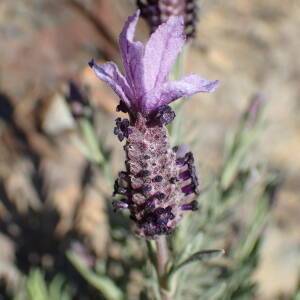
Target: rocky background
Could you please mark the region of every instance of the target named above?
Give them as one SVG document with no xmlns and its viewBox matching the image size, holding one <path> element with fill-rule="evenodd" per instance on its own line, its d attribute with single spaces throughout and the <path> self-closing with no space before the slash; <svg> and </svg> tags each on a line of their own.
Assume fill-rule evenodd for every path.
<svg viewBox="0 0 300 300">
<path fill-rule="evenodd" d="M 29 264 L 41 263 L 48 270 L 63 268 L 63 259 L 55 258 L 71 234 L 81 235 L 97 255 L 105 257 L 106 245 L 109 241 L 104 203 L 97 191 L 110 193 L 99 172 L 89 164 L 73 144 L 75 125 L 63 100 L 67 84 L 71 78 L 85 87 L 97 112 L 96 122 L 99 136 L 107 148 L 113 149 L 112 158 L 114 172 L 122 168 L 123 155 L 121 147 L 111 133 L 114 125 L 116 97 L 105 85 L 98 81 L 86 65 L 92 56 L 99 61 L 114 60 L 119 62 L 117 43 L 118 35 L 127 16 L 135 11 L 135 2 L 128 0 L 53 0 L 2 0 L 0 4 L 0 227 L 0 276 L 6 278 L 13 286 L 19 270 L 26 270 Z M 282 294 L 288 295 L 295 287 L 300 267 L 300 183 L 300 69 L 299 51 L 300 5 L 299 0 L 230 1 L 206 0 L 200 2 L 200 21 L 197 27 L 197 38 L 189 45 L 189 53 L 186 58 L 186 72 L 196 72 L 210 79 L 219 79 L 222 85 L 214 95 L 195 96 L 184 105 L 185 126 L 191 129 L 184 139 L 188 142 L 197 139 L 197 158 L 201 165 L 203 181 L 209 181 L 204 176 L 214 173 L 221 166 L 225 133 L 234 129 L 238 119 L 251 97 L 258 92 L 264 94 L 267 100 L 265 129 L 261 136 L 259 144 L 253 151 L 253 156 L 258 157 L 262 164 L 279 171 L 283 180 L 274 208 L 272 219 L 265 232 L 261 266 L 255 276 L 259 284 L 260 299 L 274 299 L 275 295 Z M 141 20 L 138 35 L 144 41 L 148 33 L 146 24 Z M 92 185 L 85 185 L 85 177 L 93 175 Z M 44 242 L 39 247 L 35 247 L 41 231 Z M 31 254 L 23 258 L 22 252 Z"/>
</svg>

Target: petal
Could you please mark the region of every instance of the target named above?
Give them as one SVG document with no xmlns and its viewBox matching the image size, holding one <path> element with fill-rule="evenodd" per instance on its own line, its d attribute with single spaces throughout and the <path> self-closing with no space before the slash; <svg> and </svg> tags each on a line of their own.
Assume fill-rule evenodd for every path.
<svg viewBox="0 0 300 300">
<path fill-rule="evenodd" d="M 179 98 L 184 97 L 190 96 L 196 93 L 203 92 L 207 92 L 212 93 L 218 86 L 220 81 L 210 81 L 201 77 L 196 74 L 190 74 L 177 81 L 170 81 L 163 84 L 160 87 L 152 89 L 151 91 L 144 95 L 143 100 L 143 109 L 144 113 L 148 114 L 163 105 L 166 105 L 175 100 Z"/>
<path fill-rule="evenodd" d="M 100 66 L 94 63 L 93 59 L 89 64 L 96 74 L 97 77 L 108 84 L 120 98 L 128 107 L 128 109 L 131 105 L 129 98 L 130 100 L 131 98 L 131 94 L 130 89 L 126 80 L 123 75 L 119 71 L 117 66 L 112 62 L 108 62 Z"/>
<path fill-rule="evenodd" d="M 169 73 L 170 72 L 179 52 L 180 52 L 185 42 L 184 26 L 184 22 L 183 17 L 174 16 L 169 18 L 167 22 L 158 27 L 158 28 L 151 36 L 145 47 L 145 53 L 143 61 L 145 73 L 144 75 L 144 79 L 146 90 L 149 91 L 162 83 L 166 80 Z"/>
<path fill-rule="evenodd" d="M 144 94 L 143 74 L 143 70 L 142 59 L 144 52 L 144 45 L 140 42 L 135 42 L 133 41 L 135 30 L 138 20 L 140 14 L 139 10 L 132 16 L 130 16 L 124 26 L 119 38 L 119 45 L 121 53 L 122 59 L 127 81 L 131 88 L 133 93 L 134 99 L 138 99 L 142 95 Z"/>
</svg>

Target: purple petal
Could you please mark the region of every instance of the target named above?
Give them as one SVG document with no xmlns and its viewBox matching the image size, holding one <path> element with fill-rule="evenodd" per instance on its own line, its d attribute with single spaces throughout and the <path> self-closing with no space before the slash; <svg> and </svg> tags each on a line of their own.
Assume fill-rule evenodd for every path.
<svg viewBox="0 0 300 300">
<path fill-rule="evenodd" d="M 149 91 L 162 83 L 166 80 L 169 73 L 170 72 L 178 54 L 180 52 L 185 41 L 184 26 L 184 22 L 183 17 L 174 17 L 169 18 L 167 22 L 158 27 L 158 28 L 151 36 L 145 47 L 145 53 L 143 61 L 145 73 L 144 75 L 144 79 L 146 91 Z"/>
<path fill-rule="evenodd" d="M 138 20 L 140 13 L 138 10 L 133 16 L 130 16 L 124 26 L 119 38 L 119 45 L 121 53 L 123 64 L 125 70 L 126 78 L 132 90 L 133 95 L 133 99 L 137 99 L 144 94 L 143 73 L 143 68 L 142 59 L 144 52 L 144 45 L 140 42 L 135 42 L 133 41 L 135 30 Z"/>
<path fill-rule="evenodd" d="M 131 93 L 127 82 L 123 75 L 122 75 L 118 69 L 118 68 L 113 62 L 109 62 L 99 66 L 92 60 L 89 64 L 96 74 L 97 77 L 103 81 L 110 85 L 110 86 L 114 91 L 127 106 L 130 107 L 131 105 L 130 101 L 131 97 Z"/>
<path fill-rule="evenodd" d="M 210 81 L 201 77 L 196 74 L 190 74 L 177 81 L 170 81 L 163 84 L 159 87 L 152 90 L 146 94 L 143 98 L 143 109 L 144 113 L 148 114 L 157 109 L 163 105 L 166 105 L 175 100 L 179 98 L 184 97 L 190 96 L 196 93 L 203 92 L 207 92 L 212 93 L 218 86 L 220 81 Z"/>
</svg>

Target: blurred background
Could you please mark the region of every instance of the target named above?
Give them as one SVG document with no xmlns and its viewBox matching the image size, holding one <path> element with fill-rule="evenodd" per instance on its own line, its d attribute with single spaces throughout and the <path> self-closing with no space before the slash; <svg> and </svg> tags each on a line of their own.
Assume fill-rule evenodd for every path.
<svg viewBox="0 0 300 300">
<path fill-rule="evenodd" d="M 98 257 L 119 257 L 120 247 L 111 241 L 104 194 L 109 195 L 111 187 L 105 183 L 101 171 L 86 160 L 76 145 L 76 123 L 72 117 L 64 100 L 68 92 L 68 83 L 71 79 L 78 83 L 88 95 L 96 112 L 95 121 L 97 132 L 105 149 L 109 149 L 113 175 L 123 168 L 124 154 L 120 144 L 112 133 L 118 99 L 108 87 L 98 80 L 86 64 L 93 57 L 100 63 L 110 60 L 120 63 L 117 40 L 125 20 L 136 10 L 135 0 L 67 0 L 63 1 L 39 0 L 1 0 L 0 5 L 0 248 L 0 299 L 9 299 L 10 291 L 17 290 L 23 274 L 27 274 L 33 266 L 40 266 L 48 275 L 65 272 L 80 286 L 82 299 L 94 299 L 92 288 L 84 284 L 68 262 L 64 254 L 69 247 L 84 251 L 82 244 Z M 185 73 L 194 72 L 212 80 L 219 79 L 222 86 L 212 95 L 195 95 L 183 106 L 184 120 L 183 125 L 193 128 L 185 138 L 188 143 L 197 140 L 196 157 L 201 166 L 201 179 L 204 186 L 222 165 L 225 133 L 236 128 L 241 113 L 246 109 L 249 98 L 258 93 L 262 93 L 266 99 L 266 125 L 260 136 L 259 141 L 251 154 L 280 174 L 282 181 L 272 212 L 272 218 L 265 229 L 261 252 L 261 262 L 253 277 L 258 283 L 258 299 L 274 299 L 280 294 L 289 299 L 297 283 L 300 266 L 300 163 L 300 62 L 298 58 L 300 46 L 300 2 L 296 0 L 281 1 L 277 0 L 242 0 L 236 1 L 200 0 L 200 12 L 196 38 L 190 43 Z M 145 20 L 140 20 L 138 28 L 138 39 L 145 41 L 148 35 L 148 30 Z"/>
</svg>

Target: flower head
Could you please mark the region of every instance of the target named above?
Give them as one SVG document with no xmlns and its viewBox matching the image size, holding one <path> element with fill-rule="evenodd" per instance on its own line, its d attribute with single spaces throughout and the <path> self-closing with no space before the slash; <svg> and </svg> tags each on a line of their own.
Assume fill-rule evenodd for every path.
<svg viewBox="0 0 300 300">
<path fill-rule="evenodd" d="M 211 92 L 218 86 L 218 81 L 211 82 L 195 74 L 188 75 L 177 81 L 169 81 L 167 77 L 185 41 L 183 30 L 183 19 L 179 17 L 172 17 L 154 32 L 145 46 L 141 43 L 133 40 L 139 13 L 128 18 L 121 34 L 119 43 L 125 72 L 125 77 L 120 73 L 116 65 L 110 62 L 100 66 L 91 61 L 90 65 L 99 78 L 110 85 L 120 99 L 120 103 L 117 107 L 117 111 L 128 112 L 130 120 L 117 118 L 114 132 L 120 141 L 127 140 L 124 147 L 126 154 L 126 171 L 120 172 L 118 178 L 115 182 L 113 196 L 119 195 L 120 199 L 113 199 L 113 207 L 115 211 L 122 209 L 129 209 L 131 218 L 137 225 L 138 236 L 154 239 L 163 234 L 169 234 L 181 218 L 183 212 L 197 209 L 197 202 L 194 197 L 199 194 L 198 181 L 194 164 L 193 154 L 184 146 L 171 148 L 168 142 L 168 133 L 165 125 L 174 120 L 175 114 L 168 104 L 179 98 L 199 92 Z"/>
<path fill-rule="evenodd" d="M 112 61 L 98 67 L 92 60 L 90 64 L 97 76 L 111 87 L 120 98 L 121 104 L 130 114 L 134 118 L 139 113 L 146 117 L 153 116 L 161 107 L 166 105 L 179 98 L 188 96 L 200 92 L 213 92 L 218 85 L 218 81 L 210 81 L 201 77 L 196 74 L 190 74 L 177 81 L 169 81 L 168 76 L 170 72 L 178 54 L 181 50 L 185 42 L 184 23 L 182 17 L 170 17 L 167 22 L 163 24 L 153 33 L 145 46 L 140 42 L 134 41 L 135 30 L 138 20 L 139 10 L 133 16 L 129 17 L 120 35 L 119 44 L 125 73 L 125 77 L 121 74 L 116 65 Z"/>
</svg>

